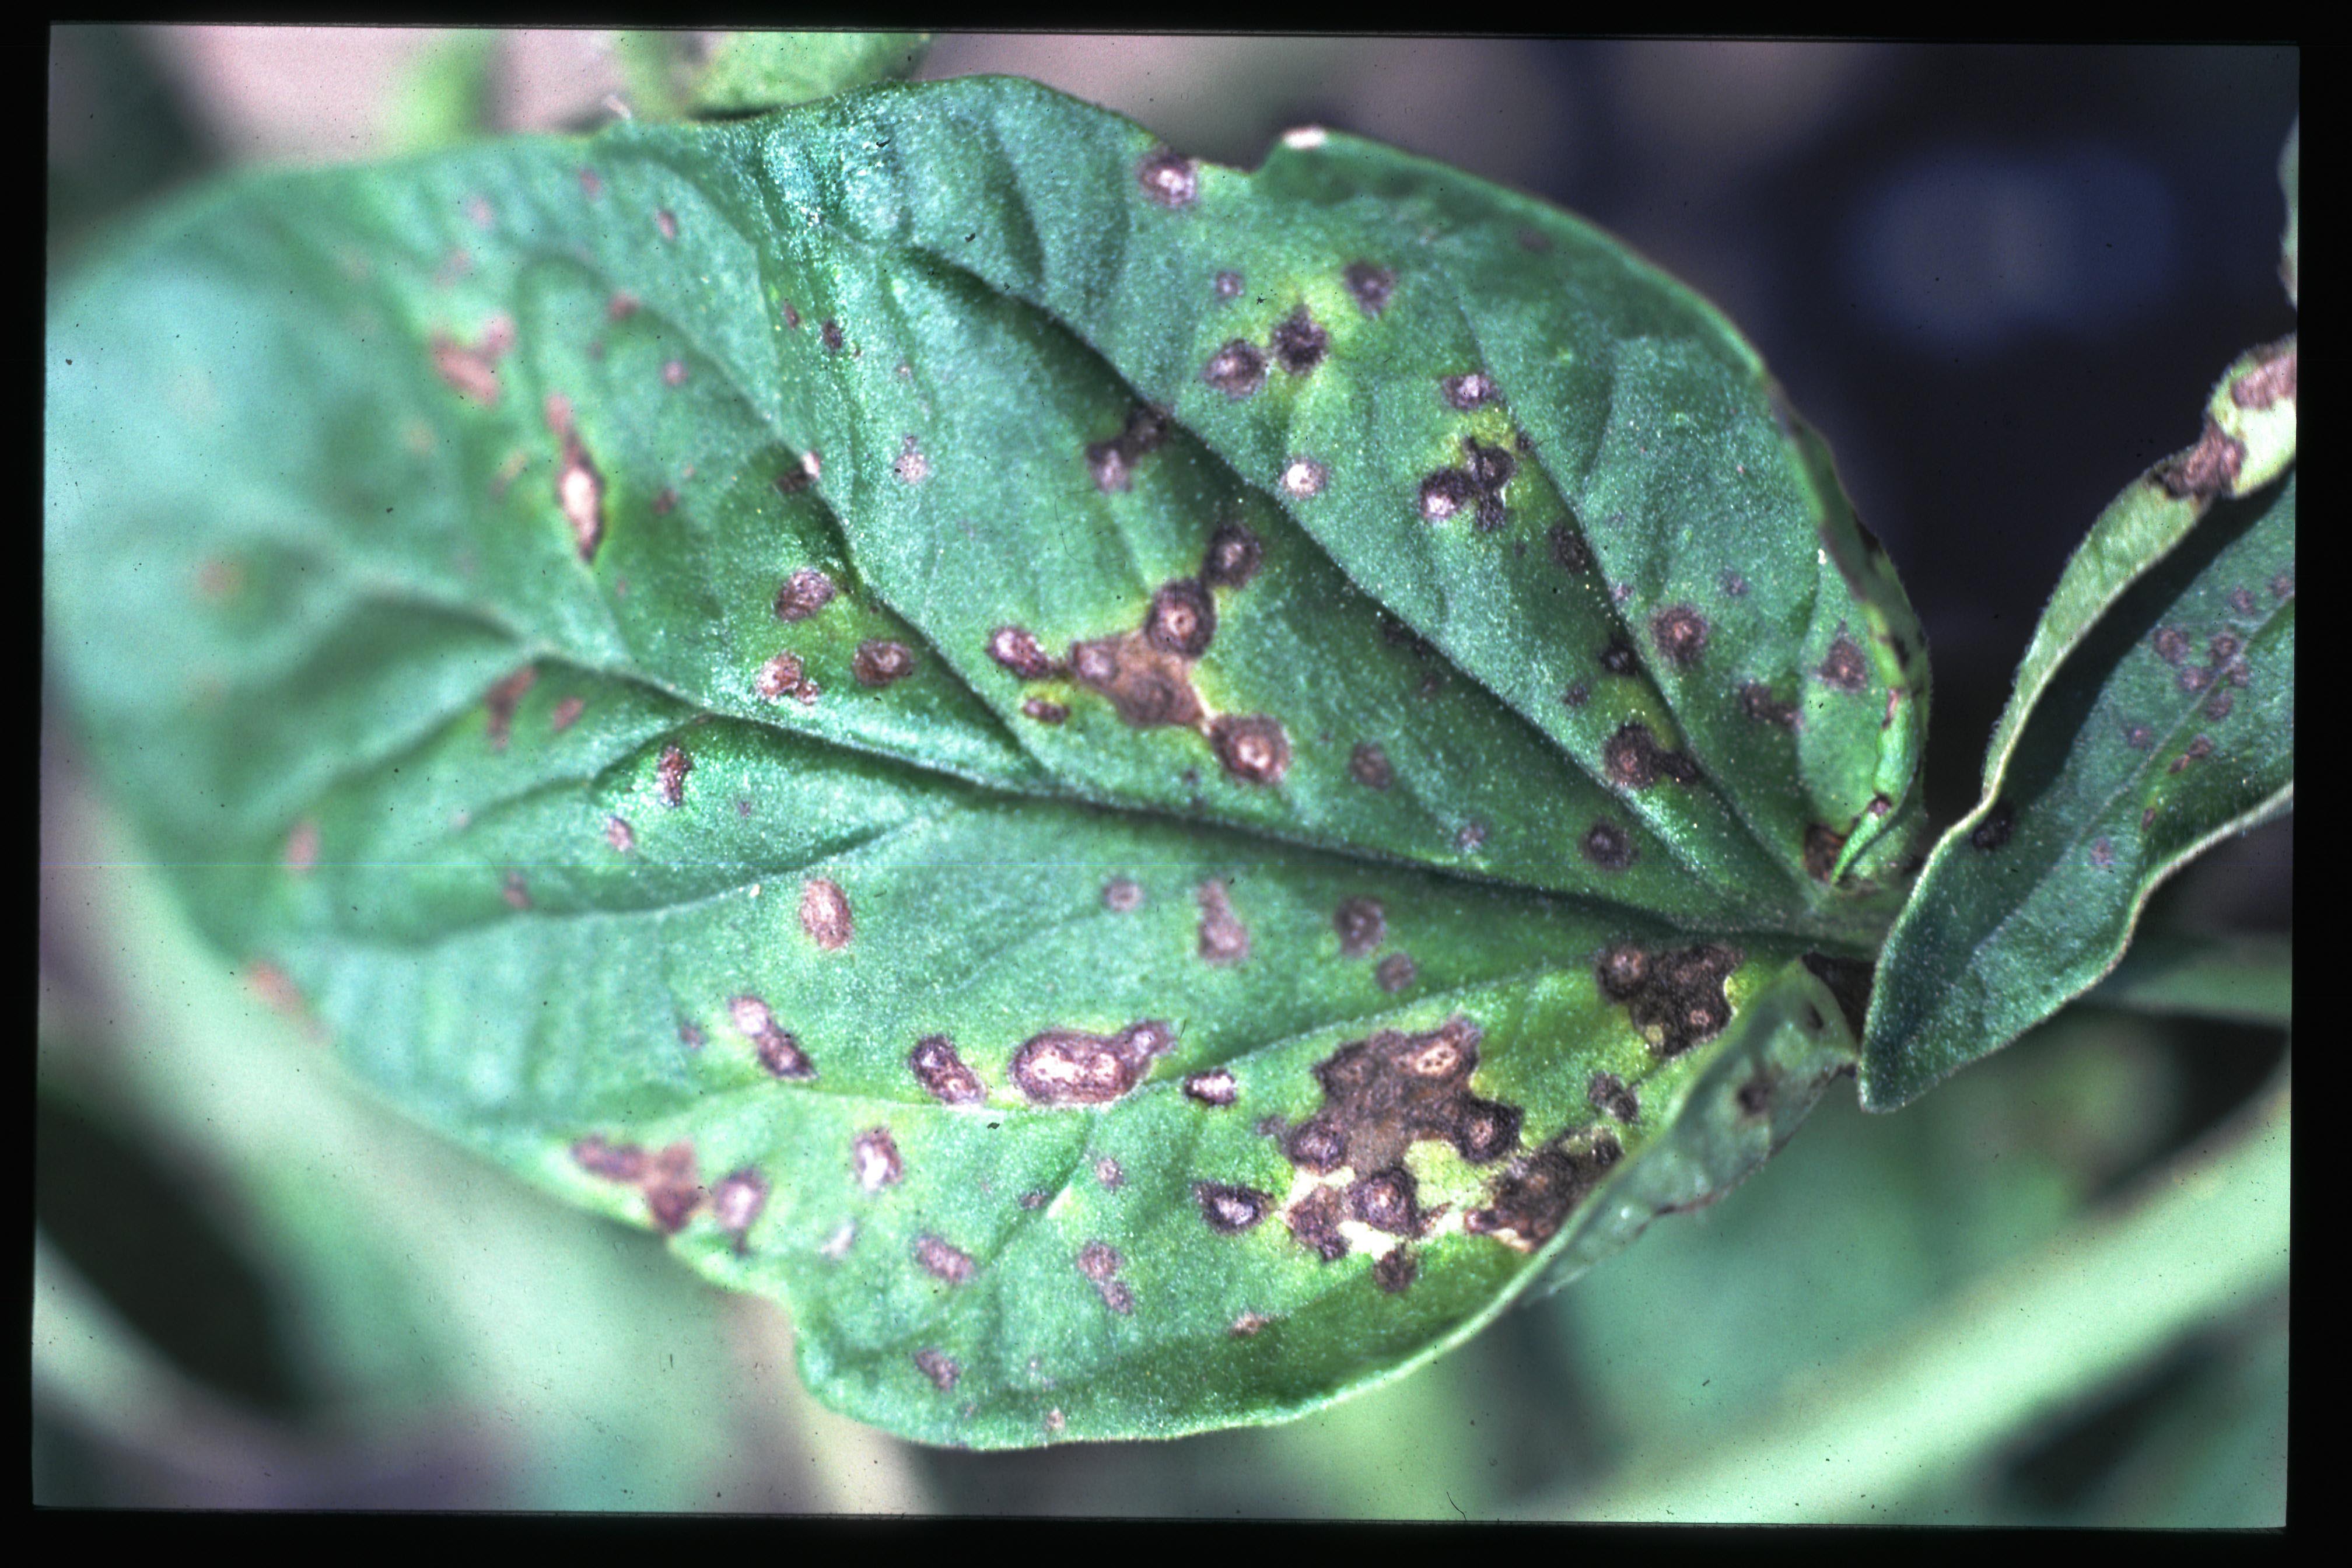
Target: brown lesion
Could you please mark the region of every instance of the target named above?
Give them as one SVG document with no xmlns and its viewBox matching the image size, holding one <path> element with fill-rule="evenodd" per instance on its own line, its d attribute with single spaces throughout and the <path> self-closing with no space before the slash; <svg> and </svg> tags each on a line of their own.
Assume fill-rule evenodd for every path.
<svg viewBox="0 0 2352 1568">
<path fill-rule="evenodd" d="M 1414 1034 L 1385 1029 L 1344 1045 L 1313 1069 L 1324 1097 L 1320 1110 L 1284 1135 L 1284 1155 L 1297 1169 L 1318 1176 L 1345 1170 L 1349 1178 L 1342 1187 L 1319 1183 L 1290 1205 L 1286 1219 L 1297 1241 L 1328 1260 L 1345 1255 L 1349 1246 L 1339 1226 L 1349 1220 L 1399 1237 L 1421 1237 L 1443 1210 L 1423 1210 L 1404 1155 L 1412 1142 L 1424 1140 L 1447 1142 L 1470 1164 L 1490 1164 L 1507 1156 L 1518 1142 L 1522 1108 L 1479 1097 L 1469 1088 L 1483 1036 L 1475 1022 L 1457 1014 L 1432 1031 Z"/>
<path fill-rule="evenodd" d="M 1623 1149 L 1613 1133 L 1603 1129 L 1564 1133 L 1507 1169 L 1490 1190 L 1488 1204 L 1464 1215 L 1463 1228 L 1471 1235 L 1491 1235 L 1519 1251 L 1532 1251 L 1555 1234 L 1576 1205 L 1599 1185 L 1608 1170 L 1622 1158 Z"/>
<path fill-rule="evenodd" d="M 1156 590 L 1137 630 L 1074 641 L 1066 661 L 1053 660 L 1032 632 L 1014 625 L 997 627 L 987 647 L 993 661 L 1024 681 L 1065 678 L 1108 699 L 1122 721 L 1134 729 L 1178 727 L 1193 730 L 1207 741 L 1230 778 L 1256 784 L 1279 782 L 1292 760 L 1289 737 L 1279 721 L 1268 716 L 1219 713 L 1203 700 L 1193 679 L 1193 668 L 1213 643 L 1219 619 L 1213 587 L 1237 590 L 1255 573 L 1262 553 L 1255 535 L 1229 522 L 1209 542 L 1199 574 L 1170 580 Z M 1057 722 L 1067 714 L 1063 705 L 1032 696 L 1024 701 L 1024 711 L 1040 721 Z"/>
</svg>

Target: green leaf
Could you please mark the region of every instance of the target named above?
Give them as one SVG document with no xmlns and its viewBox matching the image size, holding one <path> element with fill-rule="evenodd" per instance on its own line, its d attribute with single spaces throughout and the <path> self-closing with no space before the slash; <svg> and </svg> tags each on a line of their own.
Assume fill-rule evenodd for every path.
<svg viewBox="0 0 2352 1568">
<path fill-rule="evenodd" d="M 2186 458 L 2151 471 L 2110 505 L 2070 564 L 2026 658 L 1989 752 L 1983 800 L 1938 843 L 1884 951 L 1866 1034 L 1861 1082 L 1865 1107 L 1890 1110 L 2016 1037 L 2099 981 L 2119 960 L 2147 897 L 2159 881 L 2215 842 L 2284 811 L 2292 804 L 2295 479 L 2293 469 L 2268 489 L 2211 504 L 2169 487 Z"/>
<path fill-rule="evenodd" d="M 788 1301 L 809 1386 L 835 1407 L 922 1440 L 992 1447 L 1187 1431 L 1297 1415 L 1438 1354 L 1532 1286 L 1570 1277 L 1661 1213 L 1706 1202 L 1764 1159 L 1853 1055 L 1871 952 L 1902 891 L 1927 672 L 1902 590 L 1748 349 L 1709 308 L 1575 219 L 1419 161 L 1335 136 L 1283 150 L 1255 177 L 1181 161 L 1129 123 L 1016 80 L 879 89 L 756 121 L 487 146 L 390 166 L 256 178 L 160 220 L 52 306 L 47 573 L 51 656 L 91 744 L 207 935 L 395 1104 L 573 1201 L 662 1230 L 707 1275 Z"/>
</svg>

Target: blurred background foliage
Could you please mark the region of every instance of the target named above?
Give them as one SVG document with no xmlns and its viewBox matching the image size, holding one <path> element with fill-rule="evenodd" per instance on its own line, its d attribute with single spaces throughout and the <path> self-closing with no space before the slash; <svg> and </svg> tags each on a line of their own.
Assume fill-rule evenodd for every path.
<svg viewBox="0 0 2352 1568">
<path fill-rule="evenodd" d="M 82 774 L 69 721 L 44 704 L 34 1494 L 52 1505 L 732 1510 L 1351 1517 L 1839 1517 L 1890 1521 L 2270 1525 L 2284 1519 L 2287 1330 L 2284 1265 L 2253 1267 L 2223 1307 L 2124 1326 L 2072 1387 L 1914 1432 L 1886 1485 L 1813 1502 L 1723 1468 L 1739 1445 L 1839 1450 L 1960 1321 L 2011 1310 L 1997 1363 L 2080 1331 L 2032 1313 L 2051 1260 L 2098 1253 L 2120 1194 L 2185 1190 L 2173 1163 L 2284 1126 L 2250 1108 L 2285 1060 L 2279 1030 L 2077 1008 L 1895 1117 L 1866 1118 L 1837 1092 L 1768 1173 L 1415 1375 L 1288 1426 L 1143 1444 L 985 1456 L 913 1448 L 830 1415 L 799 1391 L 782 1310 L 700 1285 L 652 1237 L 568 1210 L 437 1143 L 371 1102 L 188 932 Z M 2189 441 L 2211 380 L 2242 349 L 2293 328 L 2275 275 L 2282 203 L 2271 171 L 2299 102 L 2293 47 L 2074 47 L 943 35 L 918 76 L 1022 73 L 1130 115 L 1192 154 L 1250 167 L 1281 129 L 1310 121 L 1377 137 L 1547 196 L 1612 230 L 1723 305 L 1832 443 L 1861 513 L 1890 548 L 1929 633 L 1937 687 L 1927 789 L 1939 823 L 1972 804 L 1983 744 L 2041 604 L 2092 517 L 2143 466 Z M 625 51 L 609 32 L 63 27 L 52 31 L 47 255 L 53 276 L 112 221 L 226 167 L 365 158 L 488 132 L 590 129 L 631 108 Z M 2221 848 L 2159 893 L 2150 923 L 2216 931 L 2289 929 L 2293 816 Z M 2000 1381 L 1954 1363 L 1959 1387 Z"/>
</svg>

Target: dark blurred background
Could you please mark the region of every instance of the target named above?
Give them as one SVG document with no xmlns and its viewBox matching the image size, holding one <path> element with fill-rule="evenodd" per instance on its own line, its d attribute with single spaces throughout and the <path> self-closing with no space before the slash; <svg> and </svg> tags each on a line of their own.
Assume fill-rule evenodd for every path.
<svg viewBox="0 0 2352 1568">
<path fill-rule="evenodd" d="M 950 34 L 936 43 L 919 75 L 1024 74 L 1130 115 L 1186 153 L 1248 168 L 1284 128 L 1311 122 L 1379 138 L 1547 197 L 1600 224 L 1709 296 L 1738 324 L 1832 447 L 1861 514 L 1890 550 L 1928 633 L 1935 685 L 1927 788 L 1931 814 L 1947 823 L 1973 803 L 1982 748 L 2042 603 L 2092 518 L 2142 468 L 2192 440 L 2209 388 L 2237 353 L 2295 328 L 2275 271 L 2283 211 L 2274 164 L 2299 107 L 2299 52 L 2292 47 L 2047 47 Z M 47 254 L 58 269 L 111 219 L 227 166 L 370 157 L 430 140 L 429 101 L 458 81 L 498 130 L 588 130 L 612 117 L 627 86 L 606 33 L 471 35 L 428 30 L 74 27 L 52 33 Z M 1152 1458 L 1217 1443 L 1247 1456 L 1252 1437 L 982 1460 L 923 1456 L 934 1502 L 971 1509 L 1066 1507 L 1116 1481 L 1153 1510 L 1217 1511 Z M 2163 1067 L 2162 1130 L 2129 1136 L 2082 1192 L 2103 1188 L 2226 1110 L 2277 1054 L 2271 1036 L 2172 1035 L 2137 1026 L 2139 1043 L 2097 1047 Z M 2217 928 L 2287 930 L 2292 899 L 2292 817 L 2222 847 L 2162 893 L 2157 915 Z M 1523 1381 L 1529 1354 L 1575 1381 L 1550 1307 L 1522 1314 L 1448 1362 L 1457 1376 Z M 84 1188 L 70 1161 L 108 1162 L 104 1118 L 76 1123 L 44 1100 L 43 1199 Z M 44 984 L 89 1000 L 102 965 L 44 905 Z M 1526 1488 L 1573 1463 L 1594 1428 L 1571 1425 L 1516 1444 Z M 45 786 L 73 787 L 71 735 L 45 729 Z M 148 1496 L 110 1492 L 103 1455 L 75 1474 L 88 1501 Z M 261 1286 L 230 1270 L 215 1293 L 229 1318 Z M 259 1363 L 230 1370 L 249 1392 L 289 1374 Z M 2066 1517 L 2062 1500 L 1986 1517 Z M 2099 1409 L 2129 1429 L 2135 1389 Z M 2129 1073 L 2085 1099 L 2112 1103 Z"/>
</svg>

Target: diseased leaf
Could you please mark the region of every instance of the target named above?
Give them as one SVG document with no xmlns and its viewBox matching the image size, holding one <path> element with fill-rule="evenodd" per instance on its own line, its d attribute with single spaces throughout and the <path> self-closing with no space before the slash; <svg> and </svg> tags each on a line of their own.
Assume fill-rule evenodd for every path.
<svg viewBox="0 0 2352 1568">
<path fill-rule="evenodd" d="M 647 126 L 247 183 L 161 220 L 51 310 L 48 546 L 50 650 L 91 742 L 211 939 L 397 1104 L 538 1182 L 663 1231 L 706 1274 L 788 1300 L 809 1385 L 847 1412 L 920 1439 L 988 1447 L 1187 1431 L 1297 1414 L 1440 1352 L 1533 1284 L 1568 1278 L 1664 1212 L 1707 1202 L 1769 1154 L 1853 1053 L 1876 936 L 1902 896 L 1927 672 L 1902 591 L 1748 349 L 1710 309 L 1572 218 L 1366 142 L 1300 138 L 1254 177 L 1183 161 L 1128 122 L 1017 81 L 880 89 L 740 125 Z"/>
<path fill-rule="evenodd" d="M 2074 630 L 2063 659 L 2029 688 L 2033 653 L 1990 753 L 1985 800 L 1937 844 L 1909 904 L 1888 936 L 1871 1006 L 1863 1070 L 1864 1105 L 1894 1110 L 1960 1067 L 2003 1046 L 2098 981 L 2120 958 L 2147 896 L 2159 881 L 2212 844 L 2288 809 L 2293 800 L 2295 473 L 2248 498 L 2220 500 L 2168 552 L 2137 571 L 2114 543 L 2176 504 L 2156 474 L 2138 481 L 2107 510 L 2071 566 L 2046 623 L 2068 613 L 2067 589 L 2098 570 L 2113 572 L 2104 611 Z"/>
</svg>

